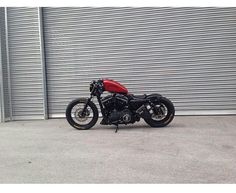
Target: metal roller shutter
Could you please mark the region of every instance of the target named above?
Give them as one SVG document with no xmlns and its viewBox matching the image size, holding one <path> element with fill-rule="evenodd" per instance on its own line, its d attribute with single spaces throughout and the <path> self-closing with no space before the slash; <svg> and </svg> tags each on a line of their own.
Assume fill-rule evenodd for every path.
<svg viewBox="0 0 236 193">
<path fill-rule="evenodd" d="M 160 93 L 170 98 L 175 103 L 177 114 L 227 114 L 236 113 L 236 8 L 110 8 L 106 8 L 43 8 L 45 44 L 47 70 L 49 111 L 50 117 L 63 115 L 67 104 L 73 98 L 81 96 L 88 96 L 88 84 L 92 79 L 105 78 L 112 78 L 127 86 L 130 92 L 139 93 Z"/>
<path fill-rule="evenodd" d="M 43 102 L 42 66 L 41 61 L 40 48 L 39 21 L 38 8 L 7 8 L 8 45 L 9 55 L 10 77 L 11 100 L 12 106 L 12 116 L 14 120 L 23 119 L 29 119 L 42 118 L 44 117 Z"/>
</svg>

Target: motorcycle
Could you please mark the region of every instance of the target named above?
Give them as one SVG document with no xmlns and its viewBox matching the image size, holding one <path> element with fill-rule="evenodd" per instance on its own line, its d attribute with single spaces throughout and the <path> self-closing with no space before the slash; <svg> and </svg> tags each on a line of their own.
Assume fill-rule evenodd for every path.
<svg viewBox="0 0 236 193">
<path fill-rule="evenodd" d="M 142 118 L 146 123 L 152 127 L 163 127 L 169 124 L 173 120 L 175 113 L 175 109 L 173 103 L 168 99 L 159 94 L 150 94 L 138 95 L 130 94 L 125 86 L 116 81 L 109 79 L 102 79 L 95 81 L 94 79 L 90 84 L 90 98 L 78 98 L 69 103 L 66 109 L 66 118 L 69 124 L 73 127 L 80 130 L 85 130 L 89 129 L 95 125 L 98 120 L 99 114 L 97 106 L 92 101 L 93 97 L 97 97 L 98 104 L 99 104 L 102 117 L 103 118 L 100 124 L 105 125 L 110 125 L 112 124 L 116 126 L 116 132 L 117 132 L 119 124 L 128 124 L 138 122 Z M 104 91 L 110 92 L 108 96 L 102 97 Z"/>
</svg>

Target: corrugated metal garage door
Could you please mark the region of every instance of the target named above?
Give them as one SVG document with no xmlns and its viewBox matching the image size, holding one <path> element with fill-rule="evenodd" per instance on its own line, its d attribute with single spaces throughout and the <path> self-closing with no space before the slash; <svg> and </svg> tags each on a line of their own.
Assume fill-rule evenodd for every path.
<svg viewBox="0 0 236 193">
<path fill-rule="evenodd" d="M 22 119 L 37 118 L 44 118 L 43 101 L 43 97 L 42 70 L 40 50 L 39 22 L 38 9 L 36 8 L 7 8 L 8 40 L 10 75 L 11 103 L 12 101 L 12 115 L 14 120 Z"/>
<path fill-rule="evenodd" d="M 88 96 L 88 84 L 92 79 L 105 78 L 111 78 L 119 81 L 127 86 L 132 93 L 153 93 L 158 92 L 170 98 L 174 103 L 178 114 L 208 114 L 235 113 L 236 107 L 236 8 L 43 8 L 46 58 L 49 111 L 51 117 L 64 113 L 67 103 L 73 98 L 80 96 Z"/>
</svg>

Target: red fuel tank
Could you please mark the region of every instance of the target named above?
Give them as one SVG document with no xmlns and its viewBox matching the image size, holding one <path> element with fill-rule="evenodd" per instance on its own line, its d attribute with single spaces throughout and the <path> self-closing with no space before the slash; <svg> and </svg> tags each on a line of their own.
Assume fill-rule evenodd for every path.
<svg viewBox="0 0 236 193">
<path fill-rule="evenodd" d="M 110 92 L 114 93 L 118 93 L 127 94 L 128 92 L 127 88 L 120 84 L 120 83 L 113 80 L 107 79 L 103 79 L 104 90 Z"/>
</svg>

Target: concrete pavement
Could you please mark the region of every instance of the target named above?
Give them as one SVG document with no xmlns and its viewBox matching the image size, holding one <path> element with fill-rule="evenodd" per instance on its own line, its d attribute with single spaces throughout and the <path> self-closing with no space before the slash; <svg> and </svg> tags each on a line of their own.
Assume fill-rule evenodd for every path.
<svg viewBox="0 0 236 193">
<path fill-rule="evenodd" d="M 114 133 L 115 129 L 114 126 L 102 126 L 98 124 L 90 130 L 84 131 L 79 131 L 74 129 L 63 119 L 59 119 L 36 121 L 25 121 L 9 122 L 0 124 L 0 183 L 236 183 L 236 116 L 177 116 L 169 127 L 161 128 L 151 128 L 142 122 L 133 125 L 121 126 L 118 133 Z"/>
</svg>

